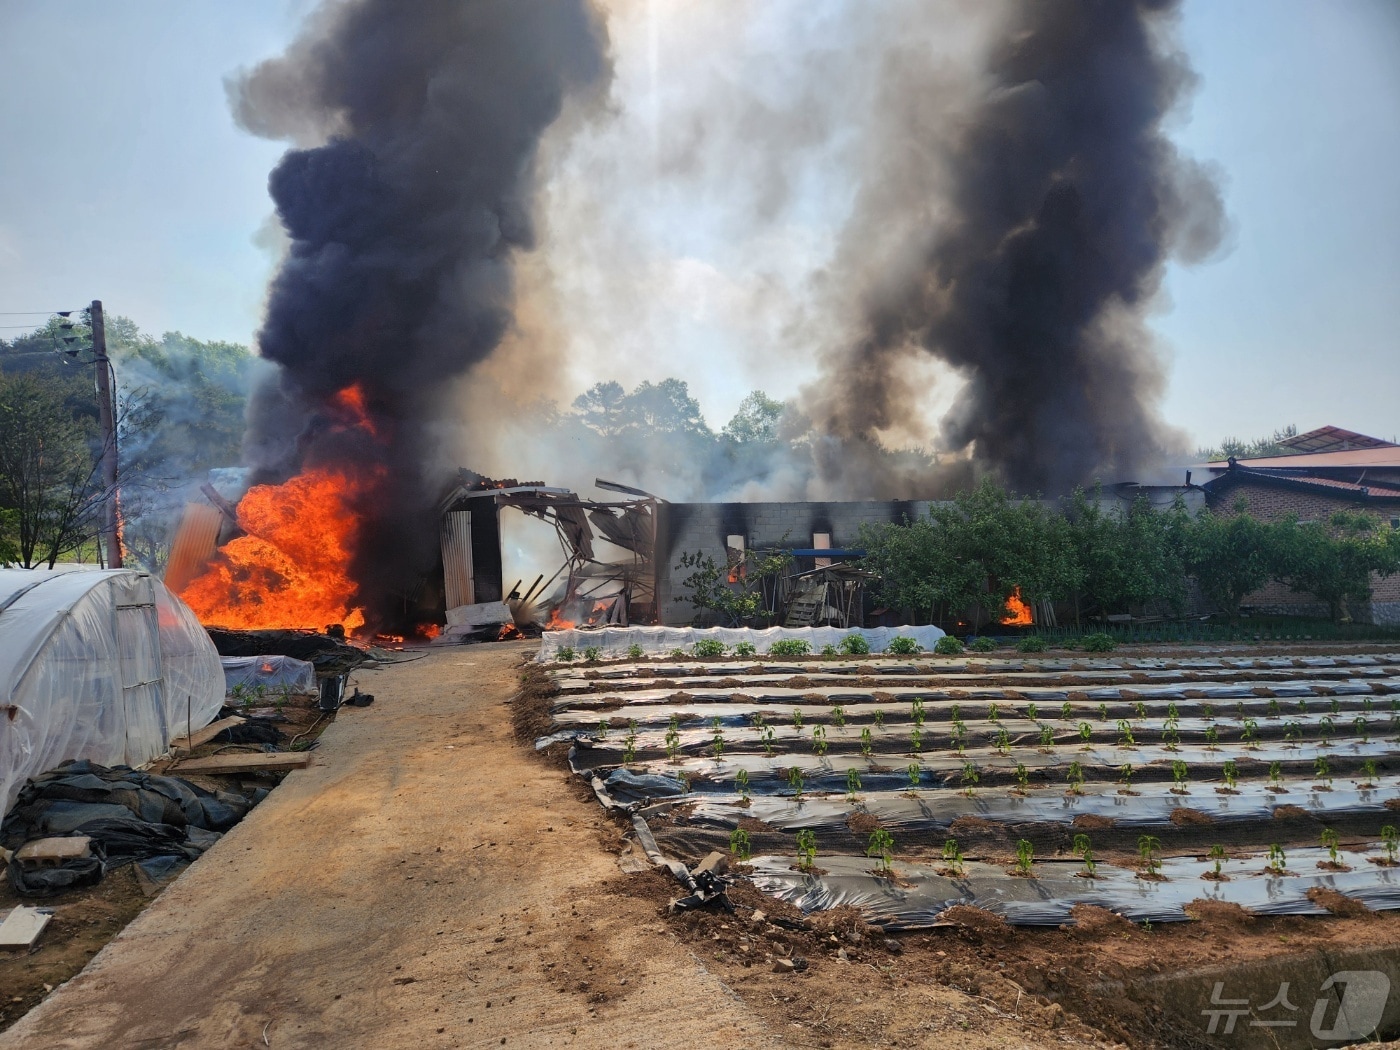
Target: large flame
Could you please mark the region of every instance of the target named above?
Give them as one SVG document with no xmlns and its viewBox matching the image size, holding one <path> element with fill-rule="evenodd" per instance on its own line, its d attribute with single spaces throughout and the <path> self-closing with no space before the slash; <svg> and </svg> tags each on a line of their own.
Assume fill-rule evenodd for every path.
<svg viewBox="0 0 1400 1050">
<path fill-rule="evenodd" d="M 320 628 L 336 622 L 353 631 L 366 622 L 362 610 L 352 603 L 357 589 L 347 570 L 358 540 L 358 523 L 352 508 L 353 499 L 372 484 L 373 476 L 358 476 L 341 467 L 309 470 L 279 485 L 253 486 L 238 504 L 238 519 L 247 534 L 222 546 L 205 572 L 185 586 L 180 595 L 204 624 L 236 629 Z"/>
<path fill-rule="evenodd" d="M 1005 604 L 1006 615 L 999 622 L 1004 625 L 1031 626 L 1033 622 L 1031 607 L 1022 600 L 1019 586 L 1016 586 Z"/>
</svg>

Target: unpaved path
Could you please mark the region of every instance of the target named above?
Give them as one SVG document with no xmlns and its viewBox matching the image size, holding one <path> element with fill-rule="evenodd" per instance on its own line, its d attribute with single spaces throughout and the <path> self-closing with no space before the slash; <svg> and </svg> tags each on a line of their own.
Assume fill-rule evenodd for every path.
<svg viewBox="0 0 1400 1050">
<path fill-rule="evenodd" d="M 302 1048 L 347 1047 L 565 1046 L 622 1048 L 779 1046 L 764 1024 L 672 938 L 650 904 L 606 889 L 619 870 L 599 838 L 611 833 L 597 806 L 576 799 L 564 773 L 529 755 L 512 737 L 507 699 L 516 689 L 516 669 L 529 644 L 433 650 L 421 660 L 360 676 L 361 686 L 378 697 L 369 709 L 346 709 L 324 734 L 313 767 L 293 774 L 105 948 L 86 969 L 0 1037 L 1 1048 L 128 1050 L 211 1047 Z"/>
</svg>

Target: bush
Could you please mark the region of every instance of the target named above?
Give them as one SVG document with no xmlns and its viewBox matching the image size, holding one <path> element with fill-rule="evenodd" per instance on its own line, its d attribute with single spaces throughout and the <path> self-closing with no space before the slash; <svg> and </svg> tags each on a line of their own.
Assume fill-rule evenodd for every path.
<svg viewBox="0 0 1400 1050">
<path fill-rule="evenodd" d="M 560 648 L 557 653 L 558 660 L 565 662 L 573 661 L 577 655 L 576 651 L 571 647 L 566 646 Z"/>
<path fill-rule="evenodd" d="M 968 647 L 972 652 L 985 653 L 995 651 L 998 647 L 998 643 L 993 639 L 989 637 L 978 637 L 971 642 Z"/>
<path fill-rule="evenodd" d="M 938 639 L 933 651 L 937 655 L 958 655 L 964 652 L 965 647 L 961 641 L 952 635 L 946 635 Z"/>
<path fill-rule="evenodd" d="M 804 656 L 810 654 L 811 646 L 807 641 L 800 639 L 781 639 L 771 644 L 768 655 L 779 656 Z"/>
<path fill-rule="evenodd" d="M 633 644 L 628 647 L 627 654 L 628 658 L 634 660 L 638 660 L 643 658 L 644 654 L 642 647 L 638 644 Z"/>
<path fill-rule="evenodd" d="M 829 644 L 825 644 L 820 651 L 820 655 L 824 657 L 834 657 L 839 655 L 838 651 L 835 645 Z"/>
<path fill-rule="evenodd" d="M 843 638 L 839 644 L 840 651 L 846 655 L 865 655 L 870 653 L 870 646 L 863 636 L 856 634 L 850 634 Z"/>
<path fill-rule="evenodd" d="M 757 649 L 752 643 L 745 641 L 736 643 L 733 650 L 735 656 L 740 657 L 751 657 L 757 654 Z"/>
<path fill-rule="evenodd" d="M 887 644 L 886 653 L 897 655 L 917 655 L 921 650 L 920 645 L 914 638 L 903 636 L 896 636 Z"/>
<path fill-rule="evenodd" d="M 1111 635 L 1101 632 L 1084 636 L 1082 642 L 1083 650 L 1091 652 L 1109 652 L 1115 649 L 1117 643 Z"/>
<path fill-rule="evenodd" d="M 585 660 L 590 663 L 596 663 L 601 661 L 601 648 L 596 646 L 586 647 L 583 651 Z"/>
<path fill-rule="evenodd" d="M 699 657 L 722 657 L 727 650 L 727 646 L 722 642 L 716 639 L 702 639 L 696 641 L 693 646 L 694 656 Z"/>
<path fill-rule="evenodd" d="M 1038 653 L 1045 652 L 1048 648 L 1048 644 L 1043 637 L 1033 635 L 1022 638 L 1018 641 L 1016 647 L 1019 652 L 1024 653 Z"/>
</svg>

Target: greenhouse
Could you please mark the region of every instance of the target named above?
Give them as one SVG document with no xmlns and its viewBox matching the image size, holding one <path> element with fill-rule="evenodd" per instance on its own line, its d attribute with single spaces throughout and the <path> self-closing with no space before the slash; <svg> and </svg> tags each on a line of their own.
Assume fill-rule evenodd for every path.
<svg viewBox="0 0 1400 1050">
<path fill-rule="evenodd" d="M 167 751 L 171 738 L 206 725 L 216 716 L 224 696 L 224 677 L 215 647 L 190 610 L 155 578 L 137 570 L 40 570 L 0 569 L 0 812 L 7 812 L 25 781 L 70 759 L 87 759 L 103 765 L 141 766 Z"/>
</svg>

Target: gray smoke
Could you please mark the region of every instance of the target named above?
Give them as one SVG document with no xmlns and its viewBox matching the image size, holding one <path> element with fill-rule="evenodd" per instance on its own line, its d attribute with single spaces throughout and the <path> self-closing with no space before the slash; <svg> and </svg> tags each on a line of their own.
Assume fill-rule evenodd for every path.
<svg viewBox="0 0 1400 1050">
<path fill-rule="evenodd" d="M 440 480 L 434 471 L 445 384 L 488 356 L 513 324 L 513 260 L 536 243 L 532 219 L 539 139 L 572 99 L 597 100 L 609 79 L 606 33 L 589 0 L 349 0 L 324 4 L 287 52 L 231 82 L 230 99 L 240 125 L 257 134 L 296 141 L 270 176 L 269 188 L 290 245 L 270 289 L 258 350 L 281 369 L 253 395 L 244 452 L 261 480 L 282 480 L 308 466 L 345 463 L 359 470 L 381 467 L 381 479 L 358 508 L 365 537 L 353 574 L 372 615 L 389 616 L 395 593 L 431 562 L 436 533 L 428 517 Z M 336 394 L 359 383 L 379 437 L 333 425 Z"/>
<path fill-rule="evenodd" d="M 872 231 L 934 213 L 898 263 L 874 275 L 850 274 L 863 284 L 862 331 L 854 341 L 827 352 L 822 381 L 806 391 L 806 407 L 817 431 L 860 449 L 894 426 L 918 431 L 919 398 L 908 373 L 911 363 L 929 353 L 965 377 L 967 387 L 941 422 L 941 443 L 1020 491 L 1056 493 L 1097 478 L 1124 479 L 1175 449 L 1179 438 L 1158 417 L 1163 374 L 1143 321 L 1170 257 L 1199 262 L 1219 245 L 1225 221 L 1218 189 L 1205 169 L 1178 154 L 1162 127 L 1194 79 L 1182 55 L 1168 49 L 1177 0 L 1024 0 L 1015 4 L 986 65 L 987 85 L 953 141 L 931 147 L 946 175 L 947 195 L 939 210 L 881 173 L 906 171 L 897 159 L 925 145 L 910 136 L 920 105 L 917 69 L 892 64 L 887 96 L 908 102 L 885 127 L 886 141 L 871 153 L 872 175 L 848 232 L 847 266 L 860 261 L 859 243 Z"/>
</svg>

